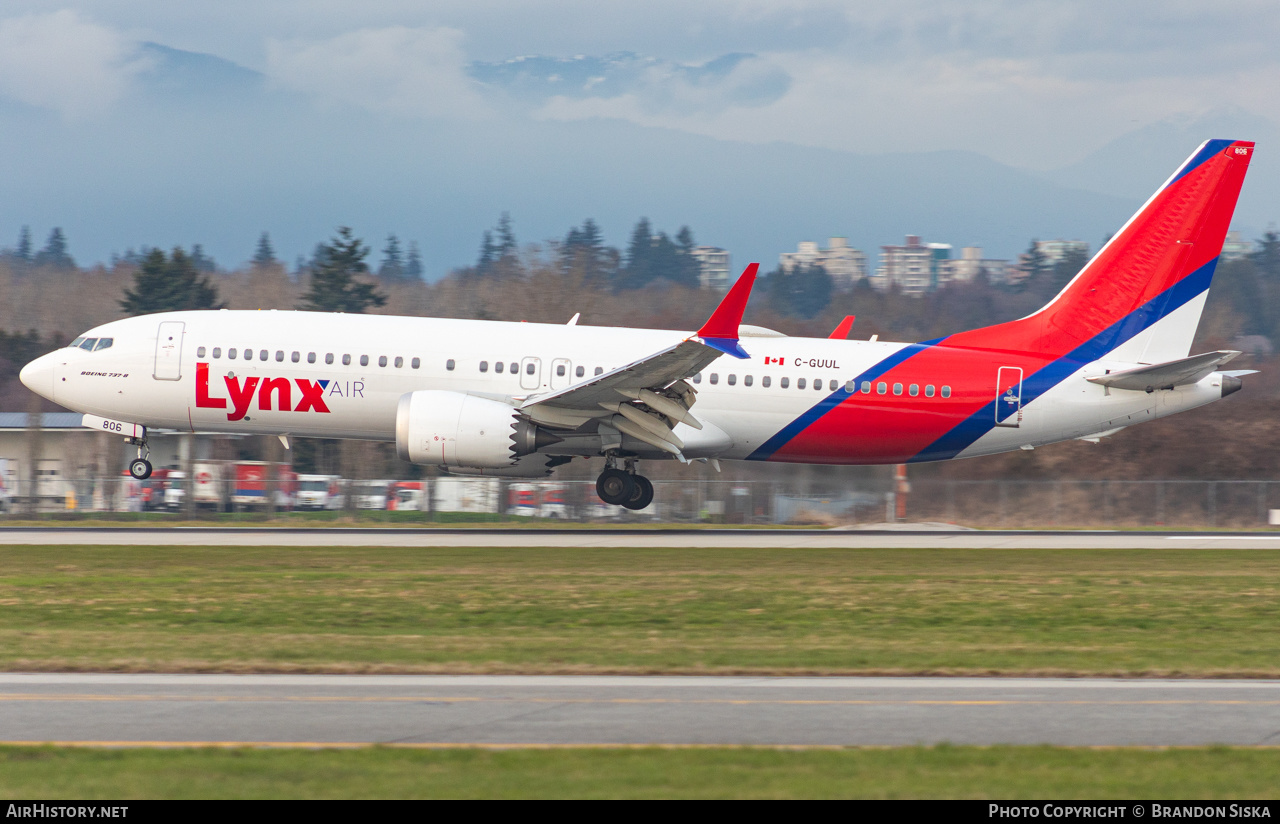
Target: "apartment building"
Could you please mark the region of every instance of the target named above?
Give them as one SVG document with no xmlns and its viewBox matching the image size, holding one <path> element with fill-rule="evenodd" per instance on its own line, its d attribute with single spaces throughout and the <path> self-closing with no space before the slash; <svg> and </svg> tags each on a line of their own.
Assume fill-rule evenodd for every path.
<svg viewBox="0 0 1280 824">
<path fill-rule="evenodd" d="M 779 268 L 785 273 L 789 273 L 797 266 L 821 265 L 831 278 L 836 289 L 847 290 L 864 277 L 868 277 L 866 255 L 862 251 L 849 245 L 847 237 L 831 237 L 826 248 L 820 248 L 817 242 L 805 241 L 799 243 L 796 252 L 782 253 L 779 257 Z"/>
</svg>

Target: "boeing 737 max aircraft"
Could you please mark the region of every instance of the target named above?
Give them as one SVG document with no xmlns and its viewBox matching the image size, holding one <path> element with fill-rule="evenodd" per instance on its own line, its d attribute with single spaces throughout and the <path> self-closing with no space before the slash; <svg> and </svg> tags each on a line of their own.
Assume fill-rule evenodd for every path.
<svg viewBox="0 0 1280 824">
<path fill-rule="evenodd" d="M 740 324 L 758 267 L 749 266 L 698 332 L 278 311 L 187 311 L 130 318 L 103 324 L 22 369 L 22 383 L 46 398 L 84 414 L 84 426 L 123 435 L 139 448 L 131 473 L 146 478 L 147 428 L 393 441 L 401 458 L 456 473 L 536 477 L 574 459 L 604 459 L 597 488 L 604 501 L 641 510 L 653 499 L 653 485 L 636 471 L 638 460 L 742 460 L 838 464 L 876 464 L 947 460 L 1094 437 L 1218 400 L 1241 388 L 1240 373 L 1219 369 L 1238 352 L 1188 354 L 1255 144 L 1211 139 L 1198 149 L 1047 306 L 1026 318 L 919 343 L 795 338 Z"/>
</svg>

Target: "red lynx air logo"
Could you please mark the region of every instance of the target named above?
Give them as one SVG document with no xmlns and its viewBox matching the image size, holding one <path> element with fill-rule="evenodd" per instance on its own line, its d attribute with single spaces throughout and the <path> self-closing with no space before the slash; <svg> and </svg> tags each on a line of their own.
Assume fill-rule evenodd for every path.
<svg viewBox="0 0 1280 824">
<path fill-rule="evenodd" d="M 306 379 L 266 378 L 255 376 L 243 378 L 225 376 L 224 380 L 231 405 L 227 421 L 239 421 L 245 417 L 256 396 L 258 411 L 281 411 L 330 413 L 324 399 L 325 389 L 334 384 L 329 394 L 342 394 L 337 382 L 326 380 L 311 381 Z M 196 406 L 200 408 L 224 409 L 228 408 L 228 398 L 212 397 L 210 393 L 209 363 L 196 363 Z M 294 384 L 300 393 L 294 406 Z M 359 391 L 362 398 L 362 385 L 353 394 Z"/>
</svg>

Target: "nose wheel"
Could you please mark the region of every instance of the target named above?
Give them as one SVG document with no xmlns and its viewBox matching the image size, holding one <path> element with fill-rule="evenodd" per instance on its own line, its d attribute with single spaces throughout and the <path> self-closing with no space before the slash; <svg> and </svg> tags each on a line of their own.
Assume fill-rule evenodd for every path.
<svg viewBox="0 0 1280 824">
<path fill-rule="evenodd" d="M 148 460 L 141 458 L 137 458 L 130 463 L 129 468 L 130 475 L 135 479 L 140 480 L 145 480 L 151 476 L 153 469 L 152 465 Z"/>
<path fill-rule="evenodd" d="M 631 471 L 625 471 L 609 465 L 600 475 L 596 484 L 597 495 L 607 504 L 618 505 L 633 510 L 642 510 L 651 504 L 654 496 L 654 487 L 648 479 Z"/>
</svg>

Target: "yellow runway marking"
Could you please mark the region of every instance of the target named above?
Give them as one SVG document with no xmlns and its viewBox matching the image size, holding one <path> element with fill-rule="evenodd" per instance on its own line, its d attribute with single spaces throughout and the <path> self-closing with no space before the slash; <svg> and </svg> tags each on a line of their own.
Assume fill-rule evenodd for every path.
<svg viewBox="0 0 1280 824">
<path fill-rule="evenodd" d="M 586 698 L 449 696 L 250 696 L 138 694 L 48 694 L 0 693 L 0 702 L 152 702 L 227 703 L 493 703 L 659 705 L 688 705 L 903 706 L 1251 706 L 1278 706 L 1280 700 L 1188 699 L 1118 700 L 1021 700 L 1017 699 L 963 700 L 923 699 L 911 700 L 837 699 L 766 699 Z"/>
</svg>

